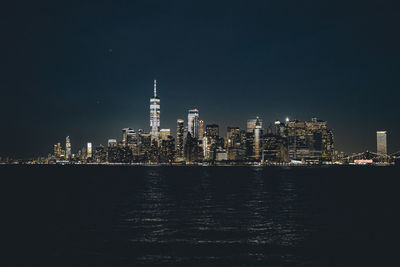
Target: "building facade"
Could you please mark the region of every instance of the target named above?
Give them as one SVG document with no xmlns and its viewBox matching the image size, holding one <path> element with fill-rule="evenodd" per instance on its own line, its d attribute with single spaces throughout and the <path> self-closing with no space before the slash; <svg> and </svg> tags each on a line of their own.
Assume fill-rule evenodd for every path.
<svg viewBox="0 0 400 267">
<path fill-rule="evenodd" d="M 175 153 L 176 151 L 175 157 L 178 162 L 184 161 L 184 137 L 185 133 L 184 120 L 180 119 L 178 119 L 177 122 L 176 138 L 175 147 Z"/>
<path fill-rule="evenodd" d="M 160 100 L 158 96 L 157 95 L 157 83 L 155 79 L 154 81 L 154 92 L 153 96 L 150 100 L 150 131 L 151 139 L 154 140 L 154 139 L 158 140 L 159 136 L 160 126 Z"/>
<path fill-rule="evenodd" d="M 88 142 L 87 145 L 86 157 L 87 159 L 92 158 L 93 154 L 92 156 L 92 143 L 90 142 Z"/>
<path fill-rule="evenodd" d="M 72 156 L 71 147 L 70 137 L 68 135 L 66 138 L 66 149 L 65 158 L 66 160 L 70 160 Z"/>
<path fill-rule="evenodd" d="M 383 155 L 387 156 L 387 132 L 385 131 L 377 131 L 377 153 Z"/>
<path fill-rule="evenodd" d="M 198 109 L 190 109 L 188 113 L 188 124 L 187 128 L 189 133 L 190 133 L 192 138 L 194 138 L 198 139 L 199 137 L 199 113 Z"/>
</svg>

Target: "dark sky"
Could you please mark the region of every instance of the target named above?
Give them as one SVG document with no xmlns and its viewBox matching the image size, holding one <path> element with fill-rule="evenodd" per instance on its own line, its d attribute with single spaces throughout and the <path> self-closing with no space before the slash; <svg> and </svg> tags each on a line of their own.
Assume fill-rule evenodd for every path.
<svg viewBox="0 0 400 267">
<path fill-rule="evenodd" d="M 70 135 L 74 152 L 87 141 L 105 144 L 108 138 L 121 139 L 121 128 L 126 127 L 149 129 L 149 98 L 152 94 L 153 78 L 158 80 L 161 103 L 161 127 L 175 130 L 177 118 L 187 119 L 187 109 L 197 107 L 205 123 L 218 123 L 224 130 L 227 125 L 244 127 L 247 119 L 258 115 L 268 122 L 287 117 L 308 120 L 314 117 L 324 119 L 335 132 L 336 148 L 341 151 L 375 150 L 375 130 L 388 130 L 389 153 L 400 150 L 399 99 L 400 71 L 400 8 L 395 1 L 221 1 L 144 1 L 97 1 L 82 3 L 70 1 L 11 1 L 0 8 L 1 37 L 0 42 L 0 109 L 1 115 L 0 156 L 28 157 L 50 153 L 55 142 L 65 142 L 65 136 Z"/>
</svg>

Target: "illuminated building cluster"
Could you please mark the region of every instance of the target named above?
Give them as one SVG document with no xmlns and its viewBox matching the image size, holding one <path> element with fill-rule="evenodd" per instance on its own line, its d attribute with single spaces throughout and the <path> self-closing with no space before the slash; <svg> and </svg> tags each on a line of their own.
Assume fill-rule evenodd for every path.
<svg viewBox="0 0 400 267">
<path fill-rule="evenodd" d="M 141 129 L 123 128 L 121 141 L 114 139 L 109 139 L 106 146 L 100 145 L 94 147 L 91 142 L 74 154 L 72 153 L 70 137 L 66 137 L 65 150 L 60 143 L 55 144 L 53 154 L 45 162 L 116 164 L 200 164 L 204 165 L 225 164 L 235 165 L 248 164 L 322 164 L 358 162 L 365 163 L 367 159 L 361 156 L 352 161 L 351 157 L 334 151 L 334 134 L 325 121 L 314 118 L 308 121 L 291 120 L 287 117 L 284 122 L 276 121 L 266 126 L 264 122 L 259 116 L 248 120 L 246 130 L 236 126 L 227 126 L 226 136 L 220 136 L 220 126 L 213 123 L 207 124 L 201 119 L 198 108 L 188 109 L 187 125 L 183 119 L 178 119 L 176 123 L 176 133 L 174 137 L 169 129 L 161 129 L 160 112 L 160 99 L 157 95 L 156 81 L 154 79 L 154 93 L 150 100 L 150 128 L 148 133 Z M 377 131 L 377 152 L 381 159 L 386 160 L 387 155 L 386 138 L 386 131 Z"/>
<path fill-rule="evenodd" d="M 130 164 L 134 163 L 157 164 L 217 164 L 221 163 L 232 164 L 243 164 L 266 163 L 276 164 L 293 162 L 314 163 L 332 162 L 334 156 L 333 143 L 333 132 L 327 127 L 327 123 L 316 119 L 306 122 L 288 119 L 284 122 L 277 121 L 265 128 L 262 119 L 258 117 L 247 120 L 247 129 L 241 129 L 236 126 L 228 126 L 225 138 L 220 135 L 220 127 L 216 124 L 206 124 L 200 119 L 199 110 L 195 108 L 188 110 L 188 117 L 186 126 L 184 119 L 178 119 L 175 138 L 171 133 L 171 129 L 160 129 L 160 99 L 157 95 L 157 84 L 154 79 L 154 92 L 150 100 L 150 128 L 148 133 L 141 129 L 137 131 L 130 128 L 122 128 L 122 140 L 109 139 L 106 147 L 100 145 L 94 148 L 90 142 L 75 154 L 72 154 L 70 138 L 66 137 L 65 152 L 62 148 L 60 143 L 55 144 L 52 158 L 56 161 L 62 161 L 88 163 L 121 163 Z"/>
</svg>

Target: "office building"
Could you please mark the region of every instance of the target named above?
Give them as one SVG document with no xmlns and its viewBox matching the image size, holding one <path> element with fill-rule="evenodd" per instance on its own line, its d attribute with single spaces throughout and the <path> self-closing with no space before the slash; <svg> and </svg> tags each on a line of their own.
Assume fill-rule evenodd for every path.
<svg viewBox="0 0 400 267">
<path fill-rule="evenodd" d="M 262 133 L 263 135 L 262 128 L 262 124 L 261 120 L 257 117 L 255 124 L 255 127 L 253 128 L 254 138 L 254 144 L 253 142 L 254 148 L 254 159 L 258 161 L 259 160 L 261 159 L 262 147 Z"/>
<path fill-rule="evenodd" d="M 128 133 L 133 130 L 130 128 L 123 128 L 122 131 L 122 141 L 123 145 L 127 146 L 125 145 L 127 145 Z"/>
<path fill-rule="evenodd" d="M 94 153 L 93 158 L 94 156 L 94 161 L 98 163 L 105 163 L 107 160 L 107 151 L 104 147 L 103 145 L 99 145 L 95 150 Z"/>
<path fill-rule="evenodd" d="M 192 137 L 190 132 L 188 132 L 184 143 L 184 158 L 187 164 L 190 164 L 198 161 L 202 159 L 201 155 L 202 151 L 200 146 L 199 145 L 198 140 L 199 139 Z"/>
<path fill-rule="evenodd" d="M 263 136 L 262 141 L 262 147 L 263 151 L 262 155 L 265 162 L 274 163 L 285 163 L 289 161 L 287 146 L 287 138 L 283 137 L 279 135 L 268 133 Z"/>
<path fill-rule="evenodd" d="M 199 120 L 199 135 L 198 139 L 201 140 L 203 139 L 204 135 L 204 122 L 203 120 Z"/>
<path fill-rule="evenodd" d="M 262 143 L 262 136 L 263 132 L 262 125 L 262 118 L 261 120 L 258 116 L 254 119 L 249 119 L 247 122 L 246 144 L 246 156 L 248 160 L 255 160 L 257 161 L 261 159 L 261 155 L 262 151 L 261 147 Z"/>
<path fill-rule="evenodd" d="M 108 162 L 109 162 L 113 163 L 118 162 L 118 147 L 117 140 L 115 139 L 109 139 L 108 141 L 107 156 Z"/>
<path fill-rule="evenodd" d="M 128 128 L 130 129 L 127 132 L 126 143 L 125 147 L 126 145 L 132 152 L 133 159 L 134 157 L 135 159 L 138 155 L 138 138 L 136 132 L 132 129 Z"/>
<path fill-rule="evenodd" d="M 210 125 L 206 125 L 206 129 L 204 141 L 204 147 L 205 151 L 204 152 L 204 156 L 205 160 L 214 161 L 216 158 L 216 148 L 217 150 L 220 139 L 219 141 L 219 126 L 216 124 L 208 124 Z"/>
<path fill-rule="evenodd" d="M 155 79 L 154 81 L 154 92 L 153 96 L 150 100 L 150 131 L 151 139 L 153 140 L 157 140 L 159 139 L 160 121 L 160 99 L 157 95 L 157 84 Z"/>
<path fill-rule="evenodd" d="M 185 133 L 184 120 L 180 119 L 178 119 L 177 122 L 176 139 L 175 146 L 175 150 L 176 154 L 175 156 L 177 161 L 179 162 L 184 160 L 184 137 Z"/>
<path fill-rule="evenodd" d="M 160 152 L 160 162 L 165 163 L 171 163 L 175 161 L 175 139 L 171 136 L 166 137 L 168 138 L 161 139 Z"/>
<path fill-rule="evenodd" d="M 72 156 L 71 147 L 70 137 L 68 135 L 66 138 L 66 154 L 65 156 L 66 160 L 70 160 Z"/>
<path fill-rule="evenodd" d="M 199 111 L 196 109 L 190 109 L 188 113 L 188 124 L 187 128 L 189 133 L 191 134 L 192 138 L 194 138 L 198 139 L 199 137 Z"/>
<path fill-rule="evenodd" d="M 383 156 L 383 155 L 386 156 L 387 154 L 387 132 L 385 131 L 377 131 L 377 153 Z"/>
<path fill-rule="evenodd" d="M 86 154 L 86 158 L 92 158 L 92 143 L 88 142 L 87 145 Z"/>
<path fill-rule="evenodd" d="M 244 150 L 243 145 L 241 139 L 241 132 L 242 132 L 239 127 L 227 127 L 226 149 L 227 155 L 227 159 L 231 161 L 235 161 L 242 160 L 244 155 Z"/>
</svg>

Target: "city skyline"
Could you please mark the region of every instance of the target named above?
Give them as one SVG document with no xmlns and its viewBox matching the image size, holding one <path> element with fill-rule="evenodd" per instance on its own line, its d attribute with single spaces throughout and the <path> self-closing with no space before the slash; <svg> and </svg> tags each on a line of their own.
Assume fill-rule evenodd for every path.
<svg viewBox="0 0 400 267">
<path fill-rule="evenodd" d="M 370 159 L 366 160 L 365 157 L 374 157 L 378 160 L 387 162 L 391 156 L 387 149 L 387 131 L 376 131 L 376 152 L 365 152 L 348 154 L 335 149 L 336 144 L 333 130 L 328 127 L 328 122 L 314 117 L 309 121 L 302 121 L 286 117 L 284 121 L 277 120 L 268 123 L 258 116 L 247 120 L 247 126 L 243 130 L 235 124 L 227 127 L 226 132 L 220 132 L 220 125 L 213 123 L 204 123 L 197 108 L 187 110 L 187 127 L 183 119 L 176 119 L 176 131 L 174 135 L 170 128 L 161 128 L 161 101 L 157 93 L 157 81 L 154 79 L 153 94 L 149 102 L 149 126 L 148 130 L 140 128 L 136 130 L 128 127 L 122 129 L 121 139 L 113 137 L 107 139 L 107 145 L 97 144 L 93 152 L 91 140 L 86 142 L 76 153 L 72 150 L 70 136 L 65 137 L 65 151 L 60 142 L 54 144 L 52 152 L 47 158 L 48 163 L 63 162 L 96 163 L 183 163 L 190 164 L 203 162 L 214 164 L 218 161 L 233 164 L 248 164 L 256 162 L 275 164 L 289 163 L 298 164 L 325 164 L 342 163 L 352 161 L 359 164 L 370 164 L 374 162 Z"/>
<path fill-rule="evenodd" d="M 115 147 L 119 141 L 126 145 L 129 132 L 135 134 L 135 138 L 137 138 L 137 133 L 141 132 L 149 134 L 151 136 L 151 140 L 155 140 L 159 141 L 165 139 L 161 136 L 163 131 L 165 136 L 172 136 L 177 137 L 178 130 L 174 131 L 173 127 L 170 128 L 162 127 L 161 120 L 161 111 L 160 98 L 157 94 L 157 80 L 153 79 L 153 94 L 150 98 L 149 107 L 150 113 L 148 130 L 146 127 L 134 129 L 130 127 L 122 128 L 122 132 L 121 139 L 115 136 L 106 138 L 104 142 L 94 143 L 97 145 L 101 145 L 105 144 L 110 147 L 110 141 L 115 143 Z M 221 127 L 213 122 L 204 124 L 204 120 L 199 115 L 199 109 L 195 108 L 187 109 L 187 120 L 177 118 L 178 124 L 183 122 L 184 126 L 186 122 L 185 133 L 188 132 L 194 137 L 200 140 L 198 137 L 203 135 L 202 133 L 207 131 L 206 126 L 216 126 L 221 134 L 220 136 L 227 136 L 230 129 L 235 128 L 240 129 L 243 122 L 238 123 L 224 127 Z M 376 130 L 377 138 L 377 145 L 376 152 L 379 153 L 389 154 L 387 148 L 387 131 Z M 263 123 L 263 119 L 256 115 L 255 119 L 248 119 L 246 123 L 248 131 L 256 133 L 256 127 L 264 131 Z M 298 121 L 297 117 L 293 119 L 287 117 L 283 120 L 278 120 L 270 121 L 268 126 L 264 121 L 264 127 L 269 128 L 272 124 L 281 123 L 288 123 L 292 121 Z M 66 139 L 65 159 L 70 159 L 72 154 L 70 137 L 69 134 Z M 87 150 L 91 155 L 92 141 L 98 138 L 93 136 L 94 137 L 89 140 L 84 141 L 84 144 L 77 147 L 85 147 L 87 144 Z M 358 151 L 340 151 L 336 149 L 337 152 L 344 152 L 350 154 L 360 152 Z M 53 150 L 58 152 L 60 143 L 56 143 Z M 380 148 L 382 142 L 384 142 L 384 148 Z M 379 141 L 383 139 L 382 134 L 384 135 L 384 141 Z M 204 150 L 204 156 L 208 153 Z M 260 138 L 258 133 L 256 138 Z M 311 120 L 317 120 L 316 117 Z M 256 148 L 256 149 L 261 151 L 260 148 Z M 262 157 L 260 153 L 258 157 Z M 202 127 L 199 128 L 200 123 Z M 304 123 L 308 124 L 305 120 Z M 335 141 L 335 147 L 337 144 Z M 2 156 L 7 157 L 8 155 Z"/>
<path fill-rule="evenodd" d="M 387 130 L 388 153 L 400 150 L 400 127 L 398 120 L 400 112 L 397 106 L 400 83 L 397 77 L 400 39 L 396 32 L 397 13 L 393 3 L 368 3 L 309 2 L 291 6 L 280 2 L 256 1 L 246 4 L 236 1 L 212 3 L 189 3 L 185 1 L 127 3 L 118 1 L 84 5 L 73 3 L 63 6 L 59 3 L 28 2 L 20 4 L 8 3 L 4 8 L 4 20 L 8 22 L 3 29 L 4 42 L 0 44 L 3 61 L 0 67 L 2 74 L 0 108 L 2 115 L 2 130 L 0 134 L 0 156 L 23 158 L 46 153 L 56 140 L 61 143 L 67 134 L 80 147 L 89 139 L 95 144 L 104 143 L 109 136 L 118 137 L 121 128 L 146 129 L 148 122 L 149 80 L 158 79 L 163 112 L 161 128 L 169 128 L 174 132 L 177 117 L 186 119 L 188 109 L 198 108 L 205 123 L 217 123 L 224 133 L 227 126 L 245 127 L 247 119 L 258 116 L 268 122 L 286 118 L 306 120 L 316 117 L 326 119 L 335 131 L 337 149 L 348 153 L 367 150 L 376 151 L 376 130 Z"/>
</svg>

